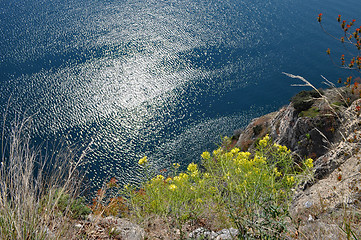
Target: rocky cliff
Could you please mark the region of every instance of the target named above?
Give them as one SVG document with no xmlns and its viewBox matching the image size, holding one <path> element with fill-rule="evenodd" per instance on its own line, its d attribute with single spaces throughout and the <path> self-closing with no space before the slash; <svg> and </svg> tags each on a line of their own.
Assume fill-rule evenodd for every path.
<svg viewBox="0 0 361 240">
<path fill-rule="evenodd" d="M 234 136 L 237 141 L 236 145 L 243 150 L 252 149 L 258 140 L 268 133 L 274 142 L 286 146 L 293 151 L 296 162 L 309 157 L 314 158 L 315 170 L 314 179 L 310 179 L 302 186 L 296 190 L 291 210 L 291 216 L 294 222 L 293 238 L 308 239 L 345 239 L 349 233 L 361 236 L 361 230 L 348 230 L 348 226 L 356 225 L 361 219 L 359 214 L 361 209 L 361 163 L 359 150 L 361 146 L 361 119 L 359 118 L 361 101 L 352 88 L 333 88 L 322 91 L 304 91 L 292 98 L 291 103 L 280 110 L 255 119 L 244 129 Z"/>
</svg>

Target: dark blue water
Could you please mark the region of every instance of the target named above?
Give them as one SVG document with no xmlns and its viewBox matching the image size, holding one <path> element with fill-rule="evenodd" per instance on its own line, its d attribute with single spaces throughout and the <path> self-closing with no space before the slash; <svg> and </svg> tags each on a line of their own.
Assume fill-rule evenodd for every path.
<svg viewBox="0 0 361 240">
<path fill-rule="evenodd" d="M 288 103 L 291 96 L 302 89 L 289 86 L 298 82 L 281 74 L 285 72 L 301 75 L 318 87 L 323 86 L 321 74 L 333 82 L 350 74 L 333 67 L 325 52 L 327 48 L 340 49 L 340 44 L 322 32 L 317 23 L 317 15 L 322 11 L 325 25 L 332 33 L 337 33 L 336 15 L 340 14 L 347 19 L 357 18 L 360 14 L 361 2 L 354 1 L 318 0 L 187 0 L 183 1 L 175 0 L 122 0 L 0 0 L 0 105 L 3 110 L 10 96 L 9 116 L 22 112 L 34 116 L 34 136 L 43 140 L 65 139 L 67 143 L 84 147 L 92 141 L 91 150 L 83 166 L 87 169 L 87 180 L 98 187 L 106 178 L 115 177 L 126 183 L 137 178 L 137 160 L 147 154 L 152 165 L 159 169 L 166 168 L 176 161 L 185 164 L 199 160 L 202 151 L 213 149 L 223 136 L 232 134 L 234 130 L 245 126 L 250 119 L 275 110 Z"/>
</svg>

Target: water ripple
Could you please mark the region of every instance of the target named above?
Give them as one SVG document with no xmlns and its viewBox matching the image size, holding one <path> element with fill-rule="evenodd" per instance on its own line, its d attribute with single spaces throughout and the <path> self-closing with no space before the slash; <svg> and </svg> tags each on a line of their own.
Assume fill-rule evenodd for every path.
<svg viewBox="0 0 361 240">
<path fill-rule="evenodd" d="M 95 0 L 27 0 L 21 1 L 9 0 L 0 3 L 0 102 L 3 109 L 11 95 L 10 115 L 25 111 L 30 115 L 34 114 L 34 134 L 44 139 L 65 138 L 68 143 L 84 147 L 93 139 L 92 152 L 87 157 L 85 167 L 88 181 L 99 187 L 105 178 L 115 176 L 123 182 L 135 181 L 139 174 L 136 163 L 139 158 L 148 155 L 155 169 L 164 168 L 177 161 L 185 163 L 199 160 L 199 154 L 206 149 L 211 150 L 219 140 L 220 135 L 231 134 L 234 129 L 244 126 L 251 118 L 276 109 L 287 102 L 289 97 L 295 92 L 279 73 L 289 70 L 298 74 L 309 74 L 312 79 L 325 72 L 335 75 L 340 72 L 330 69 L 322 54 L 317 52 L 326 41 L 313 18 L 321 10 L 329 14 L 335 14 L 338 9 L 346 9 L 340 14 L 352 15 L 352 9 L 347 7 L 348 3 L 329 0 L 322 2 L 312 0 L 310 4 L 303 1 L 249 0 L 184 0 L 156 0 L 103 1 Z"/>
</svg>

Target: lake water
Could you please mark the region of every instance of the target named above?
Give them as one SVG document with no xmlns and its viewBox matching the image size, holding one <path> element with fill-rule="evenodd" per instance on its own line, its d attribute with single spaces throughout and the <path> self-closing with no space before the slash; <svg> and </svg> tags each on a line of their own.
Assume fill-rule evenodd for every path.
<svg viewBox="0 0 361 240">
<path fill-rule="evenodd" d="M 319 87 L 323 86 L 321 74 L 333 82 L 351 73 L 337 69 L 332 65 L 325 52 L 327 48 L 340 49 L 340 44 L 321 31 L 316 18 L 322 11 L 324 25 L 334 34 L 338 28 L 336 18 L 339 13 L 347 20 L 360 16 L 361 2 L 347 0 L 192 0 L 0 0 L 0 107 L 5 111 L 9 97 L 10 104 L 7 111 L 10 117 L 21 111 L 34 117 L 34 137 L 46 141 L 64 137 L 69 144 L 85 146 L 92 140 L 91 151 L 86 157 L 87 181 L 95 186 L 100 186 L 104 180 L 114 176 L 124 183 L 135 179 L 138 174 L 137 160 L 146 155 L 153 166 L 161 170 L 176 162 L 186 165 L 200 160 L 202 151 L 214 149 L 220 141 L 221 136 L 232 135 L 234 130 L 243 127 L 253 118 L 278 109 L 289 102 L 290 96 L 303 89 L 289 86 L 298 81 L 286 77 L 282 72 L 287 72 L 303 76 Z"/>
</svg>

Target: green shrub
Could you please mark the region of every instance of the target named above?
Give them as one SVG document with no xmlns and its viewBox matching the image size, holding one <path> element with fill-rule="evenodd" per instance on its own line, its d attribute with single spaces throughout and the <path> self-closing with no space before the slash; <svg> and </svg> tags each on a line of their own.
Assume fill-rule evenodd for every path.
<svg viewBox="0 0 361 240">
<path fill-rule="evenodd" d="M 302 91 L 297 94 L 293 97 L 291 99 L 291 103 L 292 101 L 294 108 L 297 110 L 295 111 L 301 112 L 306 110 L 310 108 L 314 102 L 314 98 L 322 97 L 314 90 L 310 90 L 312 91 Z"/>
<path fill-rule="evenodd" d="M 316 107 L 312 107 L 308 109 L 300 112 L 299 115 L 301 117 L 308 117 L 312 118 L 316 117 L 320 115 L 319 111 L 321 111 Z"/>
<path fill-rule="evenodd" d="M 39 211 L 41 212 L 46 211 L 47 206 L 51 206 L 55 209 L 54 213 L 58 212 L 60 215 L 69 217 L 73 219 L 82 219 L 86 216 L 91 212 L 90 208 L 86 206 L 84 198 L 80 197 L 76 198 L 70 194 L 65 192 L 64 189 L 59 188 L 57 189 L 52 189 L 42 198 Z"/>
<path fill-rule="evenodd" d="M 258 142 L 257 149 L 253 154 L 234 148 L 228 151 L 226 146 L 221 147 L 211 153 L 205 151 L 202 155 L 202 166 L 205 170 L 201 172 L 195 163 L 189 164 L 186 172 L 177 173 L 178 165 L 174 165 L 175 175 L 167 177 L 159 175 L 144 183 L 138 188 L 127 186 L 125 192 L 128 198 L 129 208 L 137 217 L 142 219 L 154 214 L 175 219 L 180 227 L 185 221 L 195 220 L 209 216 L 209 209 L 216 208 L 217 210 L 211 217 L 227 225 L 237 227 L 243 237 L 260 238 L 271 237 L 280 238 L 282 233 L 286 231 L 285 226 L 285 220 L 288 215 L 288 208 L 293 194 L 292 189 L 306 176 L 310 176 L 313 165 L 312 159 L 307 159 L 300 167 L 293 162 L 290 152 L 286 147 L 271 143 L 268 135 Z"/>
<path fill-rule="evenodd" d="M 84 198 L 80 197 L 74 199 L 70 194 L 66 193 L 61 189 L 59 189 L 55 195 L 54 198 L 54 202 L 60 211 L 64 214 L 69 216 L 74 219 L 82 219 L 86 216 L 91 213 L 90 209 L 86 206 Z"/>
<path fill-rule="evenodd" d="M 253 132 L 254 136 L 258 136 L 262 131 L 263 129 L 262 125 L 255 125 L 257 126 L 253 127 Z"/>
</svg>

